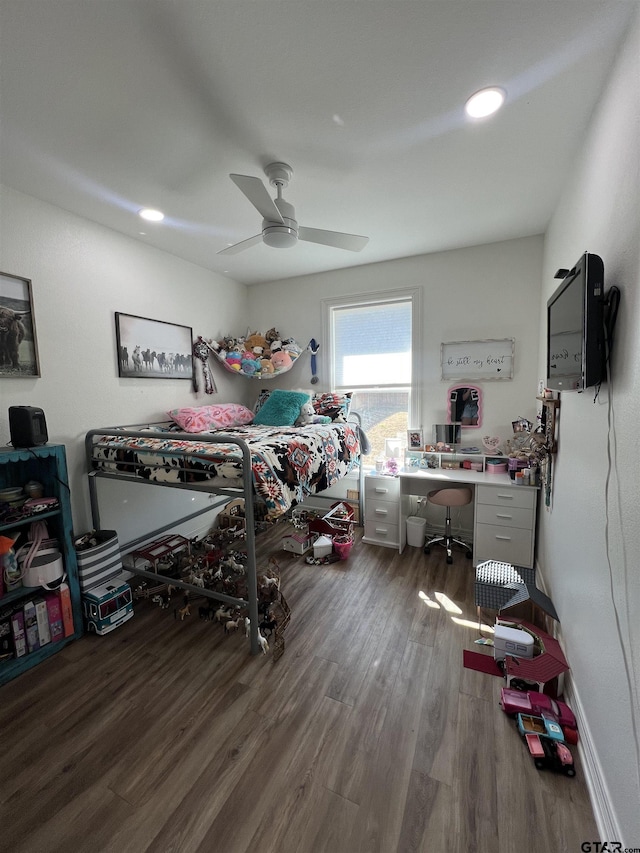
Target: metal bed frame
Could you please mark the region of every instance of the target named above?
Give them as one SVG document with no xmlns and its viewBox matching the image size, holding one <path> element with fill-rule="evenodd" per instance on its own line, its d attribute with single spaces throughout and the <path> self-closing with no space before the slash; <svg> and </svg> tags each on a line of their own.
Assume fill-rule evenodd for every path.
<svg viewBox="0 0 640 853">
<path fill-rule="evenodd" d="M 182 580 L 171 578 L 171 584 L 203 597 L 215 599 L 233 607 L 248 608 L 250 621 L 250 651 L 253 656 L 261 651 L 258 639 L 258 625 L 259 621 L 255 527 L 253 522 L 255 501 L 252 477 L 251 452 L 246 442 L 238 437 L 222 433 L 197 433 L 171 432 L 168 437 L 172 440 L 217 444 L 232 444 L 238 447 L 242 455 L 242 485 L 224 487 L 211 480 L 184 483 L 159 481 L 142 478 L 133 473 L 123 474 L 93 469 L 93 449 L 96 437 L 116 435 L 131 438 L 149 438 L 151 429 L 167 426 L 167 422 L 143 424 L 89 430 L 85 437 L 85 448 L 87 461 L 90 503 L 93 527 L 97 530 L 101 529 L 99 502 L 97 491 L 97 479 L 108 479 L 148 485 L 182 489 L 244 499 L 245 513 L 245 544 L 247 552 L 247 573 L 248 601 L 215 591 L 201 588 Z M 127 566 L 127 570 L 139 576 L 157 582 L 158 574 L 135 566 Z M 362 524 L 364 471 L 360 459 L 359 466 L 359 519 Z M 189 450 L 163 450 L 160 455 L 180 459 L 190 459 Z M 172 522 L 171 528 L 209 511 L 212 507 L 206 507 Z M 165 468 L 162 463 L 153 464 L 129 461 L 125 463 L 134 470 L 138 468 Z M 361 420 L 359 414 L 351 412 L 349 416 L 360 426 Z M 149 532 L 150 538 L 168 528 Z M 317 493 L 313 497 L 323 498 L 322 493 Z"/>
</svg>

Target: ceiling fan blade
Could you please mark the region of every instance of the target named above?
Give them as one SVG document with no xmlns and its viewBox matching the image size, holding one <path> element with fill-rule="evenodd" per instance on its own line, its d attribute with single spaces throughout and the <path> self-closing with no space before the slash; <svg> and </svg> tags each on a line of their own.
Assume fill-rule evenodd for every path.
<svg viewBox="0 0 640 853">
<path fill-rule="evenodd" d="M 237 243 L 218 251 L 216 254 L 235 254 L 245 250 L 262 241 L 262 233 L 259 234 Z"/>
<path fill-rule="evenodd" d="M 283 218 L 274 201 L 263 183 L 259 178 L 255 177 L 236 174 L 230 174 L 230 178 L 243 193 L 263 217 L 265 219 L 276 222 L 283 223 Z"/>
<path fill-rule="evenodd" d="M 360 251 L 367 245 L 369 238 L 362 236 L 345 233 L 298 226 L 298 239 L 304 241 L 311 242 L 352 251 Z"/>
</svg>

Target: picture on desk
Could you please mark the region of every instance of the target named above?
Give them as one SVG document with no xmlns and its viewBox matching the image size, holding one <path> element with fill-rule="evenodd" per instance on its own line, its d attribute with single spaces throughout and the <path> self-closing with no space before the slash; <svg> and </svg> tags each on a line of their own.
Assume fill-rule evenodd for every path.
<svg viewBox="0 0 640 853">
<path fill-rule="evenodd" d="M 424 447 L 424 438 L 422 429 L 416 429 L 412 430 L 409 430 L 407 434 L 407 445 L 409 449 L 413 449 L 420 450 Z"/>
<path fill-rule="evenodd" d="M 448 391 L 448 423 L 460 423 L 462 427 L 480 427 L 482 422 L 482 390 L 477 386 L 465 384 L 450 387 Z"/>
</svg>

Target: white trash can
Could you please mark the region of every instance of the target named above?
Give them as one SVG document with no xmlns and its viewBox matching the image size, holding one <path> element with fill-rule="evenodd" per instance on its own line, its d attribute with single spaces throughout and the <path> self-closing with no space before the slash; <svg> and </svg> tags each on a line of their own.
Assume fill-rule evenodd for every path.
<svg viewBox="0 0 640 853">
<path fill-rule="evenodd" d="M 406 532 L 407 544 L 414 547 L 423 547 L 425 541 L 426 519 L 418 517 L 412 516 L 407 518 L 406 523 Z"/>
</svg>

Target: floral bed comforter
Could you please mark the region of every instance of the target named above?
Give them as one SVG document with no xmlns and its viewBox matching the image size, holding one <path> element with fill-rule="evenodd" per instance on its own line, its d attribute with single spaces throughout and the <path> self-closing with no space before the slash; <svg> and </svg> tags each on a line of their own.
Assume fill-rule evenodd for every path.
<svg viewBox="0 0 640 853">
<path fill-rule="evenodd" d="M 359 461 L 360 449 L 358 427 L 352 423 L 332 423 L 302 427 L 243 426 L 224 430 L 224 434 L 246 441 L 251 455 L 252 477 L 255 493 L 266 505 L 268 516 L 275 519 L 309 495 L 320 492 L 333 485 L 352 470 Z M 236 487 L 242 484 L 242 454 L 238 445 L 172 438 L 170 429 L 161 430 L 156 429 L 143 437 L 132 437 L 124 434 L 94 435 L 91 453 L 92 469 L 108 473 L 142 478 L 161 483 L 196 483 L 211 482 L 212 487 Z"/>
</svg>

